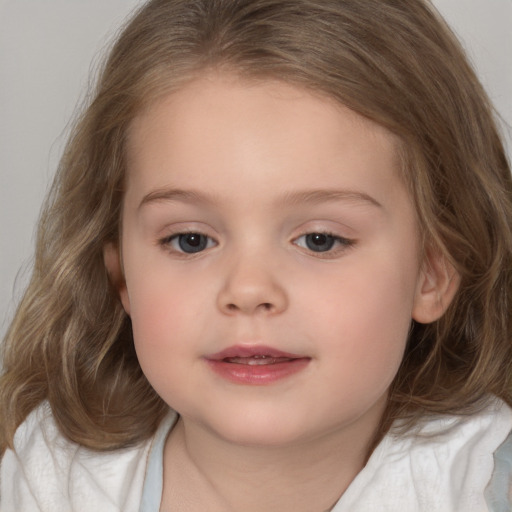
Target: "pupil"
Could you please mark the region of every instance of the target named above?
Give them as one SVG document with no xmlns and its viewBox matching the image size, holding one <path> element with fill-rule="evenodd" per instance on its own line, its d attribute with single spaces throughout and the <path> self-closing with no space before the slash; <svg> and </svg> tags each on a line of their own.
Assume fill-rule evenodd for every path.
<svg viewBox="0 0 512 512">
<path fill-rule="evenodd" d="M 190 233 L 186 234 L 179 235 L 179 246 L 184 252 L 191 253 L 199 252 L 205 249 L 207 245 L 207 240 L 206 236 L 196 233 Z"/>
<path fill-rule="evenodd" d="M 306 236 L 306 244 L 309 249 L 316 252 L 322 252 L 330 250 L 334 246 L 335 240 L 333 236 L 321 233 L 312 233 L 307 235 Z"/>
</svg>

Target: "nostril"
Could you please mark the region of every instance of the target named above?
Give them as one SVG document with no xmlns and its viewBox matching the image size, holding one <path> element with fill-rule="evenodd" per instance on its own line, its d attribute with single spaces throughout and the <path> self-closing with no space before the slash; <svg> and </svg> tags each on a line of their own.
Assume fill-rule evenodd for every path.
<svg viewBox="0 0 512 512">
<path fill-rule="evenodd" d="M 258 305 L 255 309 L 256 310 L 263 310 L 267 312 L 270 312 L 274 310 L 274 306 L 272 303 L 266 302 Z M 236 312 L 242 310 L 244 310 L 244 308 L 239 306 L 233 303 L 229 303 L 225 306 L 227 311 L 232 312 Z"/>
</svg>

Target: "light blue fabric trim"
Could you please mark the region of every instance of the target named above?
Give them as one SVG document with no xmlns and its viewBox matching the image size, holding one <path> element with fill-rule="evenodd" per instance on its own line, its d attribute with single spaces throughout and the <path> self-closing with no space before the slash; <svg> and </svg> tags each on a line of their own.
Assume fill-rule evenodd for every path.
<svg viewBox="0 0 512 512">
<path fill-rule="evenodd" d="M 508 512 L 512 511 L 512 504 L 510 500 L 510 494 L 512 490 L 512 431 L 507 438 L 494 453 L 494 460 L 495 464 L 491 479 L 485 491 L 485 498 L 490 512 Z"/>
<path fill-rule="evenodd" d="M 139 512 L 159 512 L 162 497 L 163 485 L 163 457 L 165 442 L 169 433 L 177 422 L 178 414 L 172 411 L 162 422 L 155 435 L 148 458 L 146 473 Z"/>
</svg>

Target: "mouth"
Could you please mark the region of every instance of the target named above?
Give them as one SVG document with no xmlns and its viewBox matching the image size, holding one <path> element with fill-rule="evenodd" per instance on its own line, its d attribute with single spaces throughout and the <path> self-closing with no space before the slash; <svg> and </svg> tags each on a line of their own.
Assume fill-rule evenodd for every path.
<svg viewBox="0 0 512 512">
<path fill-rule="evenodd" d="M 295 358 L 278 357 L 274 357 L 266 355 L 256 355 L 249 357 L 231 357 L 223 358 L 222 361 L 228 363 L 238 364 L 242 364 L 254 366 L 267 365 L 289 362 Z"/>
<path fill-rule="evenodd" d="M 231 382 L 249 385 L 258 385 L 269 384 L 291 376 L 306 368 L 312 358 L 303 355 L 283 352 L 274 348 L 260 345 L 258 346 L 234 346 L 205 358 L 212 370 L 221 377 Z"/>
</svg>

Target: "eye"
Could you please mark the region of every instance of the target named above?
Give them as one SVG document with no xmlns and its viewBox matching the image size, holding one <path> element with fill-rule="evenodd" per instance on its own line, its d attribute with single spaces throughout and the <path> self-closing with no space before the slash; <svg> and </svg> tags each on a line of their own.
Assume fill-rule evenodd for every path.
<svg viewBox="0 0 512 512">
<path fill-rule="evenodd" d="M 334 248 L 339 248 L 339 246 L 346 247 L 353 245 L 353 241 L 327 233 L 317 232 L 315 233 L 309 233 L 301 236 L 294 240 L 294 243 L 300 247 L 307 249 L 313 252 L 321 253 L 330 251 Z"/>
<path fill-rule="evenodd" d="M 209 237 L 200 233 L 191 232 L 187 233 L 180 233 L 167 238 L 161 242 L 165 245 L 169 245 L 174 250 L 181 253 L 192 254 L 203 251 L 216 245 L 215 241 Z"/>
</svg>

